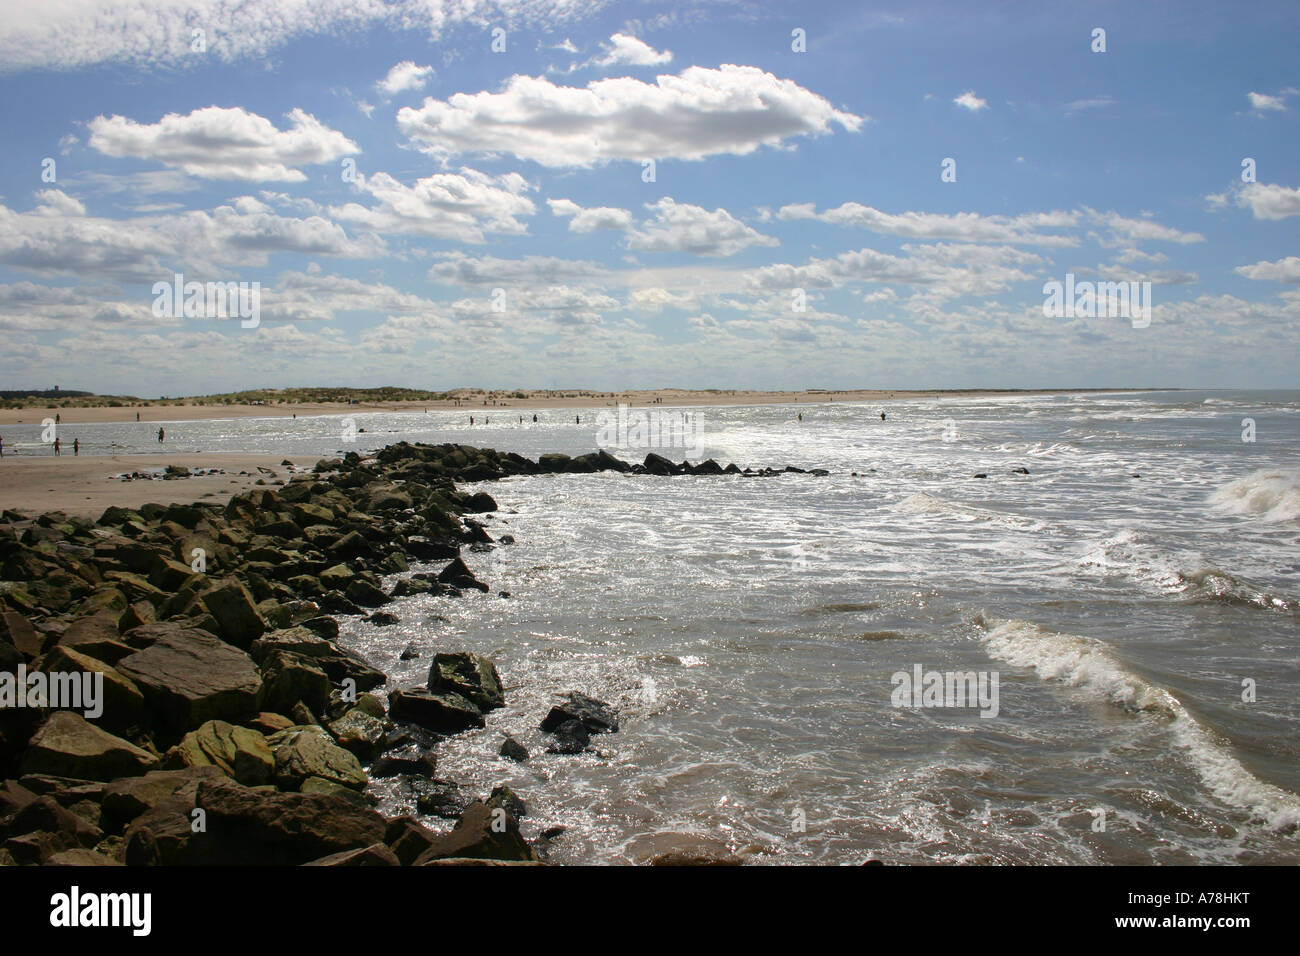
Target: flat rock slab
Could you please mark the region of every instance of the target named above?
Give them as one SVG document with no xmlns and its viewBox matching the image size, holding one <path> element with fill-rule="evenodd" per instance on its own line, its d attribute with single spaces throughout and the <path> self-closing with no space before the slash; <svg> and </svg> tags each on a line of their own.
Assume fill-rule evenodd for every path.
<svg viewBox="0 0 1300 956">
<path fill-rule="evenodd" d="M 252 659 L 243 651 L 204 631 L 176 627 L 160 633 L 152 645 L 120 661 L 116 669 L 140 688 L 159 726 L 179 734 L 214 719 L 236 721 L 241 717 L 258 711 L 262 693 L 262 679 Z"/>
<path fill-rule="evenodd" d="M 55 711 L 30 740 L 21 768 L 25 774 L 44 774 L 88 780 L 107 781 L 123 777 L 143 774 L 157 766 L 158 759 L 146 751 L 91 724 L 78 714 L 70 711 Z"/>
</svg>

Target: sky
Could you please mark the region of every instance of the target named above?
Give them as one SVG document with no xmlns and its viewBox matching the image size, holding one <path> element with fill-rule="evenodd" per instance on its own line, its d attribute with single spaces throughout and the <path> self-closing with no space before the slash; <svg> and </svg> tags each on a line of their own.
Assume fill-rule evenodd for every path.
<svg viewBox="0 0 1300 956">
<path fill-rule="evenodd" d="M 0 23 L 0 389 L 59 387 L 154 398 L 264 387 L 704 388 L 1297 387 L 1300 350 L 1300 5 L 1293 3 L 907 3 L 589 2 L 585 0 L 11 0 Z M 1150 316 L 1045 314 L 1047 284 L 1072 282 L 1149 283 Z M 257 284 L 257 320 L 170 308 L 176 274 L 188 282 Z"/>
</svg>

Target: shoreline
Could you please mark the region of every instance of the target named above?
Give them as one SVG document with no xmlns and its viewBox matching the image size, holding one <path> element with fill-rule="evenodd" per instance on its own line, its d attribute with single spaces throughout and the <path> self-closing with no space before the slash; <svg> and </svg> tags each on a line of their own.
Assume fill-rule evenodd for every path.
<svg viewBox="0 0 1300 956">
<path fill-rule="evenodd" d="M 712 461 L 685 467 L 651 455 L 642 466 L 602 453 L 525 457 L 472 446 L 397 444 L 378 449 L 373 460 L 350 454 L 298 469 L 289 481 L 202 504 L 111 508 L 91 521 L 54 512 L 0 516 L 0 858 L 0 865 L 386 865 L 543 864 L 564 830 L 532 819 L 523 796 L 504 783 L 488 788 L 437 777 L 442 740 L 487 724 L 513 690 L 489 657 L 436 644 L 425 684 L 402 683 L 341 642 L 338 616 L 356 616 L 378 627 L 399 621 L 386 607 L 416 593 L 458 599 L 470 591 L 492 592 L 461 560 L 461 550 L 513 545 L 512 535 L 494 539 L 483 526 L 500 507 L 482 484 L 518 475 L 611 472 L 641 475 L 740 475 L 757 480 L 800 469 L 751 469 Z M 542 753 L 561 760 L 590 752 L 594 735 L 619 733 L 619 708 L 576 689 L 527 717 L 542 735 L 527 748 L 508 733 L 481 756 L 525 764 Z M 397 777 L 404 789 L 398 806 L 384 807 L 371 782 Z M 668 852 L 646 862 L 717 863 L 714 855 Z M 221 823 L 212 832 L 191 825 L 198 807 Z"/>
<path fill-rule="evenodd" d="M 694 390 L 672 389 L 607 392 L 583 391 L 558 397 L 541 390 L 496 393 L 494 398 L 485 393 L 442 401 L 342 402 L 254 405 L 177 404 L 134 406 L 50 406 L 34 404 L 0 410 L 0 425 L 37 424 L 57 413 L 62 424 L 134 422 L 139 412 L 141 424 L 179 421 L 326 416 L 360 412 L 405 412 L 471 410 L 476 408 L 530 410 L 615 406 L 621 403 L 637 407 L 690 407 L 883 402 L 915 399 L 1032 396 L 1078 393 L 1121 393 L 1172 390 L 1149 388 L 1054 388 L 1044 389 L 803 390 L 799 391 L 761 390 Z"/>
</svg>

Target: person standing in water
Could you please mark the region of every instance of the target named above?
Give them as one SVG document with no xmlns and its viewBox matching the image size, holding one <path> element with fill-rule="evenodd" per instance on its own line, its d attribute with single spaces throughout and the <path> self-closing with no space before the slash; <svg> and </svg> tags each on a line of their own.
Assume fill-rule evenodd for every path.
<svg viewBox="0 0 1300 956">
<path fill-rule="evenodd" d="M 158 441 L 160 444 L 164 442 L 165 433 L 163 428 L 160 427 L 157 434 Z"/>
<path fill-rule="evenodd" d="M 79 439 L 74 439 L 74 456 L 79 456 Z"/>
<path fill-rule="evenodd" d="M 53 444 L 53 450 L 55 455 L 57 456 L 61 454 L 61 445 L 59 437 L 55 437 Z"/>
<path fill-rule="evenodd" d="M 880 415 L 881 420 L 884 421 L 886 420 L 886 413 L 882 411 Z"/>
</svg>

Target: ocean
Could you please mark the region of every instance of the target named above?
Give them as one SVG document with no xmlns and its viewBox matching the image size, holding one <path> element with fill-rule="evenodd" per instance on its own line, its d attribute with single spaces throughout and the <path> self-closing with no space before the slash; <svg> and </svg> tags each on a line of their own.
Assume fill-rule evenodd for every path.
<svg viewBox="0 0 1300 956">
<path fill-rule="evenodd" d="M 483 486 L 500 504 L 487 529 L 516 543 L 463 556 L 491 592 L 454 599 L 407 596 L 387 607 L 402 620 L 385 628 L 344 617 L 342 637 L 400 683 L 422 683 L 434 651 L 470 649 L 494 658 L 507 688 L 507 707 L 440 747 L 439 774 L 478 794 L 507 783 L 530 803 L 525 833 L 565 826 L 550 852 L 557 863 L 637 863 L 666 852 L 727 854 L 755 863 L 953 863 L 1063 864 L 1300 863 L 1300 392 L 1187 391 L 900 399 L 880 405 L 834 403 L 655 410 L 657 415 L 695 415 L 704 457 L 756 467 L 828 468 L 829 477 L 557 475 L 517 478 Z M 517 412 L 511 408 L 472 408 L 424 413 L 355 413 L 356 442 L 343 442 L 340 417 L 167 423 L 167 452 L 268 452 L 308 466 L 318 457 L 400 441 L 457 442 L 529 455 L 595 450 L 597 408 Z M 622 728 L 579 757 L 548 755 L 536 726 L 558 694 L 577 689 L 620 707 Z M 157 452 L 156 424 L 75 425 L 87 453 Z M 928 674 L 978 676 L 996 692 L 996 707 L 908 687 Z M 523 765 L 496 756 L 504 732 L 517 736 L 534 755 Z M 410 799 L 400 782 L 373 783 L 390 813 Z M 39 442 L 36 425 L 6 426 L 6 448 Z M 609 449 L 630 461 L 652 451 L 680 461 L 680 448 Z M 423 656 L 398 660 L 413 641 Z"/>
</svg>

